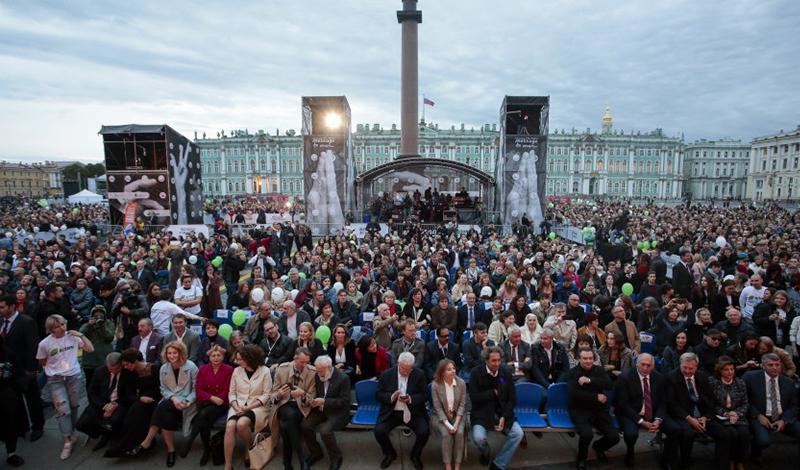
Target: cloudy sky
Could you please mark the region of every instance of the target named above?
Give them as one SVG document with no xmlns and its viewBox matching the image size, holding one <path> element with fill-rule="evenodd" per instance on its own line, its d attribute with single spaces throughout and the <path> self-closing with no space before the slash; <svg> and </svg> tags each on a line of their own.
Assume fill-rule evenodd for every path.
<svg viewBox="0 0 800 470">
<path fill-rule="evenodd" d="M 0 159 L 102 159 L 101 139 L 96 134 L 102 124 L 168 123 L 191 139 L 195 131 L 215 134 L 219 129 L 284 130 L 300 126 L 300 97 L 304 95 L 347 95 L 355 123 L 399 123 L 400 28 L 394 16 L 401 0 L 275 0 L 258 2 L 106 1 L 0 1 Z M 800 41 L 797 36 L 800 8 L 798 0 L 670 0 L 661 2 L 576 0 L 534 1 L 420 0 L 424 20 L 420 28 L 420 90 L 437 104 L 428 111 L 428 119 L 447 127 L 465 122 L 467 127 L 496 122 L 503 95 L 551 95 L 551 128 L 597 128 L 606 105 L 611 107 L 616 129 L 648 131 L 661 126 L 670 136 L 685 133 L 686 139 L 732 137 L 744 140 L 800 125 Z"/>
</svg>

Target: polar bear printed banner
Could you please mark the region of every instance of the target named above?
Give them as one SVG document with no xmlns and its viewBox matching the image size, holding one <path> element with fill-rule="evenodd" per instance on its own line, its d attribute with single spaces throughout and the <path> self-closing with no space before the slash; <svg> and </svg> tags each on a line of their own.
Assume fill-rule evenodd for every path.
<svg viewBox="0 0 800 470">
<path fill-rule="evenodd" d="M 303 144 L 306 215 L 306 221 L 312 228 L 313 234 L 321 234 L 329 229 L 337 229 L 344 225 L 345 219 L 344 199 L 346 188 L 345 140 L 343 136 L 324 135 L 305 136 Z"/>
</svg>

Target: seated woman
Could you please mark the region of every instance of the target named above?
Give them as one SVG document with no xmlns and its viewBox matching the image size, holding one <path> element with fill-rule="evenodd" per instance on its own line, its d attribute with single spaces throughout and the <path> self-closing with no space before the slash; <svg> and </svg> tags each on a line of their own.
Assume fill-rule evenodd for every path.
<svg viewBox="0 0 800 470">
<path fill-rule="evenodd" d="M 755 332 L 750 331 L 746 331 L 740 334 L 739 342 L 727 348 L 726 355 L 733 360 L 737 376 L 741 376 L 751 370 L 757 370 L 761 368 L 760 363 L 760 355 L 758 350 L 759 338 Z"/>
<path fill-rule="evenodd" d="M 356 355 L 356 380 L 366 380 L 376 378 L 384 371 L 390 368 L 390 362 L 388 354 L 386 350 L 376 342 L 375 338 L 365 335 L 358 341 L 358 348 L 355 353 Z"/>
<path fill-rule="evenodd" d="M 525 318 L 531 311 L 527 303 L 524 295 L 516 295 L 511 302 L 507 311 L 514 316 L 515 322 L 518 326 L 523 327 L 525 320 Z"/>
<path fill-rule="evenodd" d="M 660 312 L 656 318 L 654 327 L 651 331 L 655 334 L 656 344 L 656 352 L 659 356 L 665 347 L 670 343 L 676 332 L 685 329 L 685 323 L 679 320 L 679 311 L 678 307 L 674 305 L 670 305 Z"/>
<path fill-rule="evenodd" d="M 235 360 L 238 367 L 233 371 L 228 398 L 230 405 L 224 440 L 225 470 L 231 470 L 236 436 L 237 434 L 248 449 L 252 443 L 252 432 L 261 431 L 268 423 L 269 412 L 265 405 L 269 402 L 271 396 L 272 380 L 270 372 L 264 365 L 265 353 L 259 346 L 247 344 L 241 347 L 237 353 Z M 245 456 L 245 468 L 249 468 L 249 462 Z"/>
<path fill-rule="evenodd" d="M 201 340 L 197 356 L 195 359 L 195 364 L 199 367 L 209 363 L 210 359 L 209 352 L 216 345 L 224 351 L 229 350 L 229 345 L 227 340 L 218 334 L 219 326 L 219 322 L 212 319 L 208 319 L 203 326 L 206 334 Z"/>
<path fill-rule="evenodd" d="M 578 336 L 585 335 L 589 336 L 592 341 L 592 348 L 596 351 L 606 343 L 606 333 L 599 326 L 599 320 L 596 313 L 593 312 L 585 315 L 586 324 L 577 330 Z"/>
<path fill-rule="evenodd" d="M 249 306 L 250 298 L 249 299 L 250 289 L 250 285 L 246 282 L 239 285 L 239 290 L 235 293 L 229 295 L 226 305 L 226 309 L 230 310 L 238 308 L 245 308 Z"/>
<path fill-rule="evenodd" d="M 224 363 L 226 350 L 215 344 L 207 351 L 208 363 L 199 368 L 195 389 L 197 397 L 197 413 L 192 422 L 191 433 L 181 452 L 181 457 L 186 458 L 190 450 L 195 437 L 200 434 L 204 449 L 200 462 L 201 466 L 205 465 L 211 457 L 210 436 L 211 430 L 217 420 L 228 411 L 228 398 L 231 379 L 234 368 Z"/>
<path fill-rule="evenodd" d="M 661 372 L 665 374 L 670 372 L 678 368 L 680 364 L 679 360 L 681 355 L 687 352 L 693 352 L 693 348 L 688 341 L 688 333 L 684 329 L 675 333 L 669 345 L 665 347 L 662 353 L 663 362 L 662 360 Z"/>
<path fill-rule="evenodd" d="M 708 397 L 713 415 L 709 418 L 708 434 L 714 438 L 715 444 L 715 466 L 719 469 L 735 468 L 741 470 L 745 468 L 744 462 L 749 454 L 750 439 L 747 418 L 748 408 L 749 410 L 747 388 L 743 379 L 737 378 L 733 360 L 727 356 L 722 356 L 717 359 L 715 366 L 715 374 L 709 381 L 712 396 Z"/>
<path fill-rule="evenodd" d="M 626 347 L 623 341 L 618 341 L 616 334 L 612 332 L 607 332 L 606 343 L 598 351 L 602 365 L 613 381 L 625 370 L 631 367 L 632 363 L 632 352 L 630 348 Z"/>
<path fill-rule="evenodd" d="M 302 322 L 298 328 L 298 337 L 293 343 L 291 356 L 293 356 L 293 351 L 300 347 L 304 347 L 310 350 L 311 356 L 310 362 L 312 362 L 320 355 L 325 354 L 325 350 L 320 340 L 315 337 L 315 331 L 312 323 L 308 322 Z"/>
<path fill-rule="evenodd" d="M 144 440 L 134 449 L 126 454 L 131 457 L 136 457 L 152 449 L 156 435 L 160 430 L 167 448 L 167 467 L 174 467 L 176 459 L 176 453 L 174 439 L 174 432 L 185 428 L 190 422 L 196 411 L 195 403 L 196 397 L 195 386 L 198 370 L 194 363 L 188 360 L 188 351 L 185 345 L 180 341 L 176 340 L 169 343 L 165 346 L 162 355 L 163 364 L 159 369 L 160 387 L 162 398 L 154 411 L 148 433 Z"/>
<path fill-rule="evenodd" d="M 134 449 L 144 440 L 147 435 L 152 416 L 161 398 L 159 375 L 160 364 L 156 363 L 147 363 L 139 349 L 131 348 L 121 352 L 121 360 L 123 368 L 135 374 L 138 399 L 127 410 L 120 435 L 120 440 L 111 444 L 104 457 L 117 458 Z"/>
<path fill-rule="evenodd" d="M 525 324 L 521 327 L 522 333 L 522 340 L 532 346 L 533 345 L 539 342 L 540 335 L 543 328 L 539 323 L 538 318 L 535 313 L 528 313 L 525 318 Z"/>
<path fill-rule="evenodd" d="M 507 331 L 510 326 L 514 324 L 515 320 L 514 315 L 508 311 L 504 311 L 497 320 L 493 321 L 489 327 L 488 334 L 489 339 L 493 341 L 496 344 L 500 344 L 508 338 L 508 334 Z"/>
<path fill-rule="evenodd" d="M 356 360 L 355 345 L 350 339 L 347 328 L 342 324 L 338 324 L 333 329 L 331 339 L 328 346 L 327 354 L 332 360 L 334 366 L 350 378 L 351 384 L 355 383 Z"/>
<path fill-rule="evenodd" d="M 313 320 L 313 326 L 315 330 L 320 326 L 325 325 L 332 330 L 339 322 L 338 318 L 334 315 L 333 310 L 333 306 L 331 302 L 325 299 L 321 304 L 319 308 L 320 315 L 316 316 Z"/>
<path fill-rule="evenodd" d="M 457 375 L 455 363 L 448 359 L 443 359 L 438 364 L 431 391 L 434 408 L 433 416 L 434 420 L 433 424 L 439 431 L 442 441 L 442 458 L 446 470 L 459 470 L 463 459 L 466 453 L 465 417 L 466 397 L 466 383 Z"/>
</svg>

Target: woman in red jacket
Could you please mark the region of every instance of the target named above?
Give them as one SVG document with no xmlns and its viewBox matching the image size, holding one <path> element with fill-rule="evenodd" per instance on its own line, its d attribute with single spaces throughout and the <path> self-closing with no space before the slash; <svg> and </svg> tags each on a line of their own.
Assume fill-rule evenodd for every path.
<svg viewBox="0 0 800 470">
<path fill-rule="evenodd" d="M 382 347 L 370 336 L 363 336 L 358 343 L 358 348 L 355 354 L 357 363 L 356 370 L 356 380 L 366 380 L 374 378 L 378 376 L 384 371 L 390 368 L 390 361 L 387 351 Z"/>
<path fill-rule="evenodd" d="M 209 363 L 204 365 L 199 369 L 196 381 L 195 389 L 197 397 L 197 413 L 192 422 L 191 433 L 180 453 L 181 458 L 186 458 L 197 435 L 200 434 L 204 449 L 200 462 L 201 466 L 205 465 L 211 457 L 210 432 L 216 421 L 228 412 L 228 397 L 231 379 L 234 368 L 224 363 L 225 355 L 225 349 L 215 344 L 208 351 Z"/>
</svg>

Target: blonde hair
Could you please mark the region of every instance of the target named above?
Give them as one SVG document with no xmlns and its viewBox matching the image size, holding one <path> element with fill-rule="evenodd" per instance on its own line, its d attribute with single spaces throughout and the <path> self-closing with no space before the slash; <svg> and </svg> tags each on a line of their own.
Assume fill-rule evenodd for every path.
<svg viewBox="0 0 800 470">
<path fill-rule="evenodd" d="M 226 351 L 224 348 L 217 344 L 215 344 L 207 351 L 206 355 L 210 358 L 211 354 L 217 352 L 223 355 L 224 358 Z"/>
<path fill-rule="evenodd" d="M 57 314 L 54 314 L 47 317 L 45 324 L 46 331 L 49 333 L 55 328 L 61 325 L 65 325 L 67 323 L 66 319 L 62 316 Z"/>
<path fill-rule="evenodd" d="M 170 348 L 172 348 L 178 351 L 181 364 L 185 363 L 188 359 L 188 351 L 186 345 L 182 341 L 178 340 L 174 340 L 164 346 L 163 350 L 161 354 L 163 362 L 168 363 L 167 357 L 167 353 Z"/>
</svg>

